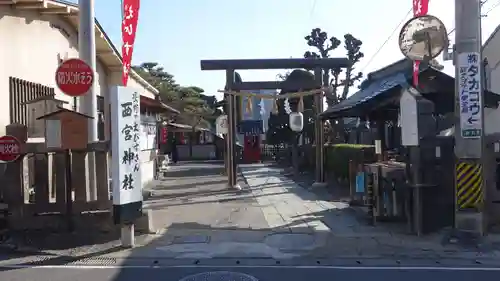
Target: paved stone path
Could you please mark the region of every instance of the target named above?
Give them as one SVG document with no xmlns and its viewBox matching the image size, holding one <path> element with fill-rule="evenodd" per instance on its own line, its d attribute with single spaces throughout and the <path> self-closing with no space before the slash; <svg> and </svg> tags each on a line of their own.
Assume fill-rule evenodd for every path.
<svg viewBox="0 0 500 281">
<path fill-rule="evenodd" d="M 371 227 L 358 220 L 346 203 L 332 201 L 321 196 L 321 192 L 305 189 L 282 175 L 281 170 L 261 164 L 241 165 L 240 169 L 246 181 L 242 183 L 243 191 L 229 190 L 226 185 L 225 177 L 220 174 L 223 168 L 221 164 L 202 164 L 190 163 L 173 167 L 157 187 L 154 195 L 147 205 L 154 210 L 155 223 L 163 230 L 149 245 L 129 251 L 129 255 L 137 257 L 174 258 L 266 258 L 284 259 L 305 258 L 354 258 L 403 257 L 433 259 L 447 257 L 458 258 L 497 257 L 497 251 L 480 249 L 462 249 L 452 246 L 441 245 L 442 236 L 438 234 L 421 238 L 409 235 L 394 233 L 383 227 Z"/>
<path fill-rule="evenodd" d="M 154 210 L 153 215 L 156 228 L 173 230 L 178 229 L 244 229 L 248 230 L 267 229 L 268 225 L 263 215 L 260 207 L 250 192 L 227 189 L 227 177 L 222 175 L 224 168 L 222 163 L 183 163 L 176 166 L 172 166 L 163 179 L 159 181 L 153 190 L 153 196 L 145 203 L 146 207 Z M 244 180 L 240 178 L 240 184 L 245 185 Z"/>
<path fill-rule="evenodd" d="M 427 260 L 460 259 L 472 260 L 481 259 L 500 259 L 499 248 L 500 243 L 488 242 L 480 247 L 464 249 L 454 245 L 442 245 L 442 234 L 419 237 L 392 232 L 382 226 L 370 227 L 358 219 L 347 204 L 333 200 L 319 190 L 313 190 L 302 187 L 284 176 L 280 169 L 260 164 L 239 166 L 243 177 L 238 178 L 244 190 L 239 191 L 228 189 L 222 163 L 194 163 L 175 164 L 155 186 L 152 197 L 145 202 L 145 207 L 152 210 L 155 227 L 160 230 L 158 234 L 139 239 L 137 248 L 106 253 L 103 257 L 127 259 L 142 258 L 174 260 L 185 259 L 262 259 L 295 260 L 340 259 L 423 259 Z"/>
<path fill-rule="evenodd" d="M 307 232 L 312 233 L 323 232 L 327 232 L 336 236 L 344 236 L 353 237 L 370 235 L 387 236 L 387 232 L 381 230 L 377 232 L 359 222 L 352 213 L 347 203 L 329 201 L 306 189 L 295 183 L 283 175 L 281 169 L 259 164 L 261 165 L 242 165 L 241 169 L 249 186 L 257 201 L 261 206 L 265 217 L 270 226 L 275 229 L 286 229 L 294 233 L 302 233 Z"/>
<path fill-rule="evenodd" d="M 319 257 L 333 257 L 337 256 L 352 257 L 356 256 L 373 257 L 385 257 L 389 256 L 398 257 L 427 258 L 476 258 L 481 257 L 500 258 L 500 240 L 498 235 L 490 235 L 482 245 L 465 248 L 444 242 L 444 232 L 418 237 L 398 231 L 393 231 L 385 225 L 381 224 L 375 227 L 369 226 L 357 216 L 353 210 L 345 203 L 332 201 L 325 190 L 313 190 L 304 188 L 283 175 L 282 169 L 262 164 L 240 166 L 249 186 L 263 210 L 264 215 L 270 226 L 275 229 L 286 229 L 293 233 L 309 232 L 318 237 L 323 237 L 324 245 L 319 245 L 307 254 Z"/>
</svg>

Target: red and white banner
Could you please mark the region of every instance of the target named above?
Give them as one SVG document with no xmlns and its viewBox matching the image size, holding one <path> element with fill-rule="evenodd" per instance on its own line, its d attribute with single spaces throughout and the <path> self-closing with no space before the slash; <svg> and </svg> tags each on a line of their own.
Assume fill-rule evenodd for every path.
<svg viewBox="0 0 500 281">
<path fill-rule="evenodd" d="M 423 15 L 427 15 L 428 11 L 428 8 L 429 0 L 412 0 L 413 2 L 413 13 L 414 17 L 423 16 Z M 413 68 L 413 77 L 414 87 L 418 86 L 419 80 L 418 82 L 419 76 L 419 71 L 420 61 L 414 61 Z"/>
<path fill-rule="evenodd" d="M 129 73 L 132 61 L 132 56 L 136 34 L 139 12 L 140 4 L 140 0 L 123 0 L 123 4 L 122 33 L 122 55 L 123 65 L 122 80 L 123 86 L 126 86 L 128 81 Z"/>
</svg>

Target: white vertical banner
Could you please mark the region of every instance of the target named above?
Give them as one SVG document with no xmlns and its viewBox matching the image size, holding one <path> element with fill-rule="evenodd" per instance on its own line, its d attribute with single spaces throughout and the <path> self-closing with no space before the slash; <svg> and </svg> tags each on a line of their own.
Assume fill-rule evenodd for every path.
<svg viewBox="0 0 500 281">
<path fill-rule="evenodd" d="M 111 121 L 112 137 L 111 142 L 112 164 L 112 183 L 113 205 L 124 205 L 142 201 L 142 191 L 140 153 L 140 143 L 141 139 L 140 122 L 140 94 L 132 88 L 117 86 L 112 89 L 110 97 L 111 109 Z"/>
<path fill-rule="evenodd" d="M 482 123 L 482 117 L 481 110 L 483 106 L 482 96 L 483 94 L 481 82 L 481 55 L 476 52 L 471 52 L 467 53 L 462 53 L 458 54 L 459 81 L 458 85 L 459 95 L 460 111 L 461 137 L 472 139 L 481 137 L 483 132 Z"/>
</svg>

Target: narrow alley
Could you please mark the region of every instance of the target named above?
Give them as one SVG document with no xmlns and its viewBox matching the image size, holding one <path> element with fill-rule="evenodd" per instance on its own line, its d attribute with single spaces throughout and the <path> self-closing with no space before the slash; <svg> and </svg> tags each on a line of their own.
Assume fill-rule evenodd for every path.
<svg viewBox="0 0 500 281">
<path fill-rule="evenodd" d="M 199 163 L 173 165 L 152 192 L 152 196 L 146 201 L 146 208 L 151 208 L 155 227 L 158 231 L 150 243 L 144 246 L 110 255 L 117 257 L 171 259 L 264 258 L 279 259 L 330 259 L 334 258 L 369 259 L 379 258 L 396 260 L 405 258 L 434 260 L 438 259 L 455 258 L 474 260 L 478 258 L 494 258 L 497 253 L 493 244 L 483 245 L 485 247 L 466 250 L 444 243 L 442 233 L 419 238 L 414 236 L 389 230 L 383 226 L 368 226 L 355 210 L 346 203 L 333 200 L 325 190 L 309 190 L 297 184 L 284 176 L 281 169 L 263 164 L 241 165 L 239 180 L 242 190 L 231 190 L 227 188 L 222 163 Z"/>
</svg>

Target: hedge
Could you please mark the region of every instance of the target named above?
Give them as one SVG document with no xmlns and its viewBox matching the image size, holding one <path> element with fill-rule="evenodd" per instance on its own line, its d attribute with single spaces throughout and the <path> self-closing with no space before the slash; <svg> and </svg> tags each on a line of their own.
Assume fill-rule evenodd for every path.
<svg viewBox="0 0 500 281">
<path fill-rule="evenodd" d="M 325 171 L 327 175 L 332 175 L 337 178 L 344 179 L 349 179 L 349 163 L 352 159 L 356 163 L 368 163 L 376 161 L 375 149 L 373 145 L 351 144 L 337 144 L 333 145 L 330 145 L 325 148 Z"/>
<path fill-rule="evenodd" d="M 324 149 L 325 149 L 324 157 L 325 173 L 327 177 L 333 177 L 337 179 L 349 179 L 349 163 L 351 159 L 356 163 L 370 163 L 376 161 L 375 149 L 373 145 L 353 144 L 326 144 Z M 314 148 L 310 148 L 312 149 L 306 153 L 307 157 L 306 164 L 310 169 L 314 169 L 315 163 L 315 157 Z"/>
</svg>

